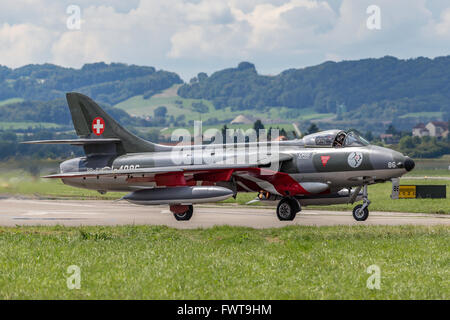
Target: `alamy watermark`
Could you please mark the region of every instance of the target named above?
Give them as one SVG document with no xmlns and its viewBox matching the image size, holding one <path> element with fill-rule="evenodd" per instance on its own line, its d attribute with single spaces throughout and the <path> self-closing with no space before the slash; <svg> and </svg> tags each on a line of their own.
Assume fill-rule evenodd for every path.
<svg viewBox="0 0 450 320">
<path fill-rule="evenodd" d="M 380 290 L 381 288 L 381 270 L 379 266 L 374 264 L 367 267 L 366 272 L 369 274 L 371 274 L 367 280 L 366 283 L 367 288 L 371 290 L 375 290 L 373 289 Z"/>
<path fill-rule="evenodd" d="M 70 265 L 67 269 L 67 273 L 71 275 L 66 279 L 66 284 L 68 289 L 71 290 L 76 289 L 80 289 L 81 287 L 81 270 L 79 266 L 75 265 Z"/>
<path fill-rule="evenodd" d="M 81 28 L 81 10 L 80 6 L 76 5 L 70 5 L 66 8 L 66 12 L 69 16 L 66 21 L 66 25 L 69 30 L 80 30 Z"/>
<path fill-rule="evenodd" d="M 279 161 L 279 129 L 273 129 L 269 130 L 261 129 L 257 131 L 253 129 L 241 130 L 243 129 L 232 129 L 220 130 L 213 127 L 202 132 L 202 121 L 194 121 L 193 137 L 188 129 L 178 129 L 174 130 L 171 136 L 171 141 L 178 144 L 172 149 L 171 156 L 172 162 L 177 165 L 206 165 L 218 164 L 242 166 L 257 165 L 264 164 L 268 175 L 272 171 L 278 171 Z M 264 170 L 260 172 L 264 175 Z"/>
<path fill-rule="evenodd" d="M 371 5 L 367 7 L 366 12 L 369 16 L 366 21 L 366 25 L 369 30 L 380 30 L 381 28 L 381 10 L 379 6 L 375 5 Z"/>
</svg>

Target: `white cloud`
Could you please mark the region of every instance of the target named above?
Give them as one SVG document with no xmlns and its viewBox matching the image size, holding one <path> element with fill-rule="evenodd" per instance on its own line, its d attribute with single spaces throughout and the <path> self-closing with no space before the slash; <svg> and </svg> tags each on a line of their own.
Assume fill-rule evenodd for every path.
<svg viewBox="0 0 450 320">
<path fill-rule="evenodd" d="M 171 38 L 171 48 L 168 54 L 169 57 L 176 58 L 188 57 L 201 59 L 203 57 L 229 57 L 236 56 L 245 57 L 249 54 L 247 53 L 248 33 L 248 26 L 242 23 L 227 25 L 213 25 L 206 27 L 195 25 L 189 27 L 185 30 L 175 33 Z"/>
<path fill-rule="evenodd" d="M 450 7 L 442 12 L 441 19 L 436 25 L 435 28 L 437 34 L 441 36 L 450 36 Z"/>
<path fill-rule="evenodd" d="M 29 24 L 20 24 L 12 25 L 5 23 L 0 26 L 0 63 L 9 66 L 17 67 L 27 63 L 40 63 L 48 61 L 50 57 L 50 55 L 47 49 L 51 41 L 51 32 L 43 28 Z"/>
<path fill-rule="evenodd" d="M 60 65 L 63 65 L 79 67 L 84 63 L 101 61 L 110 62 L 110 57 L 106 49 L 95 35 L 85 32 L 69 32 L 63 33 L 53 45 L 51 49 L 53 57 L 53 62 Z"/>
<path fill-rule="evenodd" d="M 272 52 L 276 50 L 292 50 L 296 52 L 303 48 L 305 41 L 315 41 L 316 33 L 320 34 L 323 30 L 331 28 L 331 23 L 336 19 L 335 14 L 327 3 L 310 0 L 291 0 L 277 5 L 266 3 L 254 5 L 253 10 L 244 11 L 237 5 L 230 0 L 229 5 L 229 11 L 222 8 L 222 12 L 230 13 L 234 18 L 228 18 L 224 23 L 217 19 L 210 19 L 211 23 L 194 24 L 185 29 L 176 32 L 171 38 L 171 49 L 168 55 L 173 58 L 178 58 L 188 55 L 194 55 L 200 58 L 238 56 L 242 58 L 251 57 L 259 52 Z M 194 5 L 189 5 L 185 9 L 188 18 L 192 15 L 189 11 L 200 12 L 210 12 L 204 7 L 213 6 L 214 1 L 205 1 Z"/>
<path fill-rule="evenodd" d="M 103 60 L 107 62 L 114 61 L 150 65 L 173 70 L 180 73 L 186 78 L 198 72 L 215 70 L 221 66 L 231 66 L 242 60 L 254 61 L 261 72 L 276 73 L 287 67 L 298 67 L 319 63 L 327 59 L 333 60 L 383 56 L 389 54 L 405 58 L 422 55 L 434 56 L 450 53 L 450 3 L 445 0 L 376 0 L 381 9 L 382 29 L 374 31 L 366 29 L 366 8 L 375 2 L 371 0 L 200 0 L 131 1 L 81 0 L 76 1 L 81 8 L 82 21 L 81 30 L 73 31 L 66 29 L 66 7 L 74 1 L 65 0 L 56 2 L 48 0 L 0 2 L 0 64 L 17 67 L 24 64 L 49 62 L 78 67 L 87 62 Z"/>
</svg>

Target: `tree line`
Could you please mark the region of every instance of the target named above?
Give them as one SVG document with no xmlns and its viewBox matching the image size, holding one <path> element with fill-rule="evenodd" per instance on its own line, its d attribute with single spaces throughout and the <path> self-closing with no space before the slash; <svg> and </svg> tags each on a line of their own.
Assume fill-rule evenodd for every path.
<svg viewBox="0 0 450 320">
<path fill-rule="evenodd" d="M 284 106 L 296 111 L 311 107 L 317 112 L 338 114 L 341 118 L 358 119 L 367 119 L 373 117 L 390 120 L 414 112 L 443 112 L 446 121 L 450 115 L 450 73 L 446 72 L 450 69 L 450 56 L 431 59 L 422 58 L 402 60 L 389 56 L 379 59 L 365 59 L 356 61 L 328 62 L 307 68 L 286 70 L 275 76 L 258 75 L 254 65 L 248 62 L 241 62 L 237 68 L 230 68 L 215 72 L 210 76 L 202 72 L 178 89 L 178 93 L 181 97 L 211 100 L 218 110 L 229 106 L 237 110 Z"/>
<path fill-rule="evenodd" d="M 143 94 L 146 98 L 150 96 L 172 86 L 183 82 L 179 76 L 175 73 L 144 66 L 129 65 L 121 63 L 114 63 L 108 64 L 101 62 L 100 63 L 86 64 L 80 69 L 66 68 L 51 64 L 35 65 L 27 65 L 19 68 L 13 69 L 0 65 L 0 100 L 12 98 L 21 98 L 28 100 L 48 101 L 63 98 L 66 92 L 76 91 L 87 95 L 97 101 L 111 105 L 125 100 L 133 96 Z"/>
</svg>

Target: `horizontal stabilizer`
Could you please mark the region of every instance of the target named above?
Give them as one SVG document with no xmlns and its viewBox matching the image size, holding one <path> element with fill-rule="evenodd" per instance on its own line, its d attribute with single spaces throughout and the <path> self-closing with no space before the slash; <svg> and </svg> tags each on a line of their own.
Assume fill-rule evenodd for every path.
<svg viewBox="0 0 450 320">
<path fill-rule="evenodd" d="M 77 139 L 55 140 L 45 140 L 25 141 L 21 143 L 23 144 L 63 144 L 78 145 L 99 144 L 118 143 L 122 140 L 115 138 L 104 138 L 102 139 Z"/>
</svg>

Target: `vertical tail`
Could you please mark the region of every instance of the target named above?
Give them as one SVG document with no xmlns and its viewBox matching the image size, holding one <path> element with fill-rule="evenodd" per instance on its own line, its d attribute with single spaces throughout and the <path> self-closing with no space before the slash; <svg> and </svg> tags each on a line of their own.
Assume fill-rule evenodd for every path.
<svg viewBox="0 0 450 320">
<path fill-rule="evenodd" d="M 74 93 L 67 93 L 66 96 L 76 134 L 81 138 L 112 138 L 121 139 L 117 147 L 117 154 L 149 152 L 165 151 L 170 150 L 170 147 L 157 144 L 144 140 L 136 136 L 125 129 L 112 118 L 91 99 L 83 94 Z M 95 148 L 99 147 L 95 145 L 88 145 L 84 147 L 87 154 L 95 154 Z"/>
</svg>

